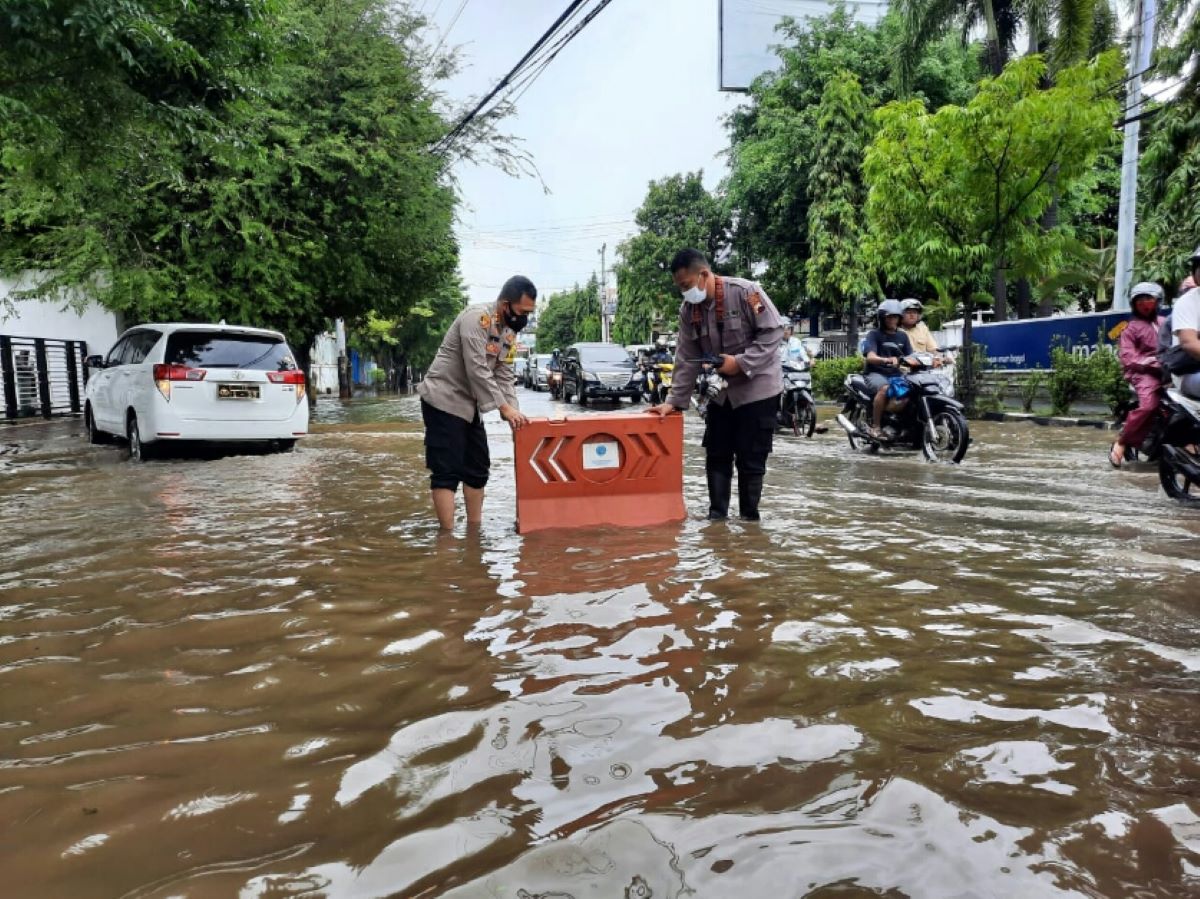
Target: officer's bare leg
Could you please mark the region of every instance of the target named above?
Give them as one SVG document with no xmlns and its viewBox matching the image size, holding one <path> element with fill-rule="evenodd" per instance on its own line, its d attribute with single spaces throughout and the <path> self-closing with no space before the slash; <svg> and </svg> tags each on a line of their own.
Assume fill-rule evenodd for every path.
<svg viewBox="0 0 1200 899">
<path fill-rule="evenodd" d="M 431 493 L 432 502 L 440 525 L 441 530 L 449 530 L 453 529 L 455 510 L 455 490 L 443 488 L 432 488 Z"/>
<path fill-rule="evenodd" d="M 482 509 L 484 498 L 484 488 L 473 488 L 464 483 L 463 490 L 466 509 L 468 526 L 476 526 L 480 524 L 482 519 Z"/>
</svg>

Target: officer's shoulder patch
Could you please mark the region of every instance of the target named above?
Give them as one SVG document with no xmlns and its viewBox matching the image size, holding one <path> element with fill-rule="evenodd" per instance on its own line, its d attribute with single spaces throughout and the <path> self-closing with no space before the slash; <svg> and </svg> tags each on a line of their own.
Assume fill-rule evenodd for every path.
<svg viewBox="0 0 1200 899">
<path fill-rule="evenodd" d="M 755 314 L 761 314 L 764 310 L 765 306 L 762 297 L 758 292 L 753 292 L 748 299 L 748 300 L 752 309 L 754 310 Z"/>
<path fill-rule="evenodd" d="M 479 323 L 482 328 L 486 329 L 490 327 L 492 323 L 491 317 L 486 311 L 480 315 Z"/>
</svg>

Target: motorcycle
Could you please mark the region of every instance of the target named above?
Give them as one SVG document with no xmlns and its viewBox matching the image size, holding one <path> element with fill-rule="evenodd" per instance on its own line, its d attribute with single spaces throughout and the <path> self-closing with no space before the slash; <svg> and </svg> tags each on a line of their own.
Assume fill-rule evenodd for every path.
<svg viewBox="0 0 1200 899">
<path fill-rule="evenodd" d="M 644 358 L 639 364 L 639 369 L 637 377 L 643 397 L 648 404 L 655 405 L 665 402 L 671 387 L 674 364 L 670 362 L 657 362 Z"/>
<path fill-rule="evenodd" d="M 1200 407 L 1200 401 L 1186 397 L 1175 388 L 1167 388 L 1161 404 L 1166 418 L 1166 423 L 1159 447 L 1159 477 L 1161 485 L 1168 496 L 1175 500 L 1189 505 L 1200 506 Z"/>
<path fill-rule="evenodd" d="M 971 441 L 963 404 L 945 394 L 942 375 L 929 369 L 933 362 L 932 354 L 923 353 L 908 357 L 918 365 L 908 365 L 909 372 L 898 377 L 904 390 L 903 399 L 889 397 L 879 437 L 870 433 L 874 395 L 863 376 L 858 374 L 848 375 L 845 381 L 845 404 L 836 421 L 846 431 L 852 448 L 876 453 L 880 448 L 919 448 L 930 461 L 961 462 Z M 900 348 L 885 343 L 884 348 L 893 348 L 897 354 Z"/>
<path fill-rule="evenodd" d="M 783 390 L 780 396 L 780 406 L 777 417 L 780 427 L 791 429 L 795 436 L 811 437 L 816 429 L 817 419 L 816 409 L 811 388 L 811 372 L 809 363 L 785 359 L 782 364 L 783 370 Z"/>
</svg>

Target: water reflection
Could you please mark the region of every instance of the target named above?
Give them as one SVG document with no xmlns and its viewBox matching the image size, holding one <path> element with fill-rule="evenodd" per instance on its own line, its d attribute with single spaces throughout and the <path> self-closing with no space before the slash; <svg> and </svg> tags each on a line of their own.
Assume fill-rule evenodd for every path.
<svg viewBox="0 0 1200 899">
<path fill-rule="evenodd" d="M 404 397 L 346 411 L 355 420 L 323 429 L 292 455 L 184 459 L 136 468 L 75 438 L 21 450 L 0 479 L 0 607 L 0 812 L 20 839 L 0 842 L 0 860 L 12 895 L 161 897 L 179 895 L 477 896 L 1186 895 L 1200 888 L 1200 780 L 1194 568 L 1200 520 L 1172 509 L 1152 536 L 1124 524 L 1130 506 L 1154 495 L 1153 479 L 1108 482 L 1088 435 L 1036 433 L 1036 444 L 982 425 L 969 463 L 948 473 L 906 458 L 856 459 L 828 441 L 781 441 L 762 527 L 689 521 L 660 530 L 513 534 L 511 462 L 499 440 L 483 531 L 439 538 L 429 519 L 418 432 Z M 699 456 L 687 458 L 691 499 L 703 491 Z M 879 527 L 896 512 L 919 517 L 920 527 Z"/>
</svg>

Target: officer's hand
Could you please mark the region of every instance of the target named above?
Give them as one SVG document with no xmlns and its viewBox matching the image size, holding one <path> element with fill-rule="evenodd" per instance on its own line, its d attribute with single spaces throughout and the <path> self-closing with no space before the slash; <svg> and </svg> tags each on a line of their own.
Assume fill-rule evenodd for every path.
<svg viewBox="0 0 1200 899">
<path fill-rule="evenodd" d="M 661 419 L 680 411 L 676 407 L 669 403 L 665 403 L 649 407 L 646 411 L 651 414 L 657 414 Z"/>
<path fill-rule="evenodd" d="M 737 362 L 736 357 L 726 354 L 721 354 L 722 363 L 717 370 L 719 374 L 727 377 L 741 374 L 741 369 Z"/>
<path fill-rule="evenodd" d="M 499 411 L 502 418 L 509 423 L 511 428 L 515 431 L 528 423 L 528 418 L 517 408 L 507 404 L 500 407 Z"/>
</svg>

